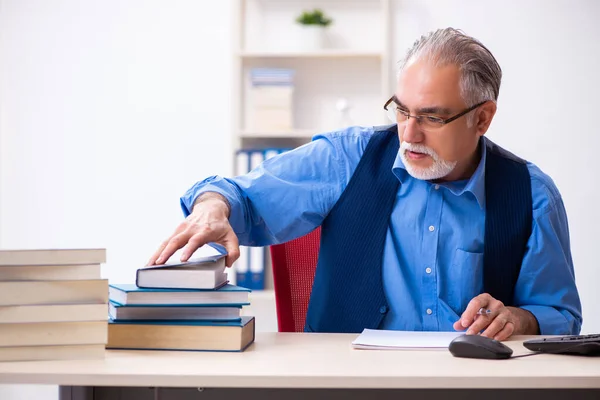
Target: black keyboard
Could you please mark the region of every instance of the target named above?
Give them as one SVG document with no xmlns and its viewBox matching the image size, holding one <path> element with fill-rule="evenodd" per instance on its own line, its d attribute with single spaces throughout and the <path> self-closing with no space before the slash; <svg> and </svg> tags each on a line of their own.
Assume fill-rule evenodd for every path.
<svg viewBox="0 0 600 400">
<path fill-rule="evenodd" d="M 600 356 L 600 334 L 588 334 L 584 335 L 571 335 L 556 337 L 534 339 L 526 341 L 522 344 L 528 349 L 534 351 L 547 353 L 562 354 L 584 355 L 589 356 Z"/>
</svg>

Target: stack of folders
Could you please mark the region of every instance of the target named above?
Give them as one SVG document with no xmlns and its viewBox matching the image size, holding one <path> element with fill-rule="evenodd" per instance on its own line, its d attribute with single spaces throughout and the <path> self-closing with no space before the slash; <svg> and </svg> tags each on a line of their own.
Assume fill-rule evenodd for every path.
<svg viewBox="0 0 600 400">
<path fill-rule="evenodd" d="M 106 263 L 106 249 L 33 249 L 31 250 L 0 250 L 0 361 L 62 360 L 103 358 L 107 339 L 107 319 L 108 281 L 101 279 L 101 264 Z"/>
<path fill-rule="evenodd" d="M 242 351 L 254 342 L 255 334 L 254 316 L 242 316 L 242 307 L 249 304 L 249 289 L 229 284 L 225 270 L 225 249 L 218 244 L 210 243 L 199 250 L 185 263 L 178 262 L 178 252 L 164 265 L 141 268 L 136 271 L 136 284 L 109 284 L 109 313 L 108 340 L 107 349 L 164 350 L 213 351 Z"/>
<path fill-rule="evenodd" d="M 280 132 L 291 131 L 293 124 L 293 105 L 294 79 L 295 71 L 291 69 L 275 68 L 254 68 L 249 71 L 248 88 L 248 103 L 246 109 L 247 129 L 262 132 L 269 132 L 276 131 Z"/>
<path fill-rule="evenodd" d="M 235 263 L 235 284 L 254 290 L 261 290 L 265 289 L 265 269 L 267 265 L 266 254 L 266 250 L 262 247 L 254 247 L 240 246 L 240 256 Z M 245 149 L 237 151 L 236 158 L 236 175 L 243 175 L 255 169 L 268 160 L 270 162 L 279 155 L 292 149 L 286 148 L 269 148 L 265 149 Z M 264 165 L 268 169 L 268 162 Z M 232 276 L 229 280 L 233 281 Z M 234 274 L 233 270 L 230 274 Z"/>
</svg>

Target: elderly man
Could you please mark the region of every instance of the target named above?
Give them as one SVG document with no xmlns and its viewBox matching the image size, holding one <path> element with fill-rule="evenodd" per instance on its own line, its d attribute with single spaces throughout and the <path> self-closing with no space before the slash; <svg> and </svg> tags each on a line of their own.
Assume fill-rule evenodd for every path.
<svg viewBox="0 0 600 400">
<path fill-rule="evenodd" d="M 321 249 L 305 325 L 305 331 L 330 332 L 359 332 L 366 328 L 439 331 L 460 330 L 501 340 L 517 334 L 578 334 L 582 323 L 581 308 L 573 270 L 566 214 L 560 194 L 551 179 L 533 164 L 519 158 L 483 137 L 495 116 L 502 72 L 492 53 L 478 41 L 452 28 L 432 32 L 416 41 L 401 63 L 396 91 L 384 106 L 395 124 L 383 127 L 354 127 L 315 136 L 310 143 L 269 160 L 247 175 L 231 178 L 211 177 L 197 183 L 180 199 L 186 219 L 152 256 L 149 264 L 160 264 L 183 246 L 183 261 L 205 242 L 221 242 L 228 250 L 228 266 L 239 256 L 238 244 L 262 246 L 293 240 L 321 226 Z"/>
</svg>

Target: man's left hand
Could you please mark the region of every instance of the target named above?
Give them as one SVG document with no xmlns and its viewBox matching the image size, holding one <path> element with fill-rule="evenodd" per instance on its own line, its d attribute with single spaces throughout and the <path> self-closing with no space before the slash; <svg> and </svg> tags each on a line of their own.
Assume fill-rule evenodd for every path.
<svg viewBox="0 0 600 400">
<path fill-rule="evenodd" d="M 477 334 L 481 332 L 481 335 L 501 341 L 507 339 L 512 335 L 529 334 L 531 335 L 539 333 L 539 327 L 536 318 L 528 311 L 520 308 L 512 307 L 507 307 L 500 301 L 485 293 L 472 299 L 459 320 L 454 323 L 454 330 L 461 331 L 467 329 L 466 334 Z M 489 313 L 478 314 L 479 309 L 490 310 Z"/>
</svg>

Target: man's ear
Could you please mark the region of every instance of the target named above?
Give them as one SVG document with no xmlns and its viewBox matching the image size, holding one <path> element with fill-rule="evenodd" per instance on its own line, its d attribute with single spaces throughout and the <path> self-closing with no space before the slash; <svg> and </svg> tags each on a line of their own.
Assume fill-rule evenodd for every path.
<svg viewBox="0 0 600 400">
<path fill-rule="evenodd" d="M 489 101 L 479 107 L 475 123 L 478 135 L 483 136 L 487 131 L 491 123 L 496 112 L 497 108 L 496 102 L 492 101 Z"/>
</svg>

